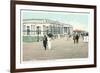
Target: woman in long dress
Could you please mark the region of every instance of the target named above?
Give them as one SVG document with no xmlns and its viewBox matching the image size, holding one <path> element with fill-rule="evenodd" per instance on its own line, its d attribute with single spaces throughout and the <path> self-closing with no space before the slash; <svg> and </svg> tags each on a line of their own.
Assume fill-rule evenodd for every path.
<svg viewBox="0 0 100 73">
<path fill-rule="evenodd" d="M 46 38 L 48 39 L 48 49 L 51 49 L 51 38 L 50 37 Z"/>
</svg>

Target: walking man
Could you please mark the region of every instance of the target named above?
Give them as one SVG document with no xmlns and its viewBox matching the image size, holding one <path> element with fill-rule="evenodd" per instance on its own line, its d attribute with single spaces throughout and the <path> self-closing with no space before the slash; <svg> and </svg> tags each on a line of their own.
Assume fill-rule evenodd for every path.
<svg viewBox="0 0 100 73">
<path fill-rule="evenodd" d="M 77 33 L 76 38 L 76 43 L 80 42 L 79 41 L 79 35 Z"/>
<path fill-rule="evenodd" d="M 46 51 L 47 45 L 47 39 L 46 35 L 44 35 L 43 40 L 43 45 Z"/>
</svg>

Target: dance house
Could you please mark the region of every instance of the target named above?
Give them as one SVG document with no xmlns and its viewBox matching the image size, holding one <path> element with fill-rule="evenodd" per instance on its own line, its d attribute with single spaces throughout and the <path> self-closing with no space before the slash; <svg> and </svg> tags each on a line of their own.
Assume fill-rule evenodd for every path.
<svg viewBox="0 0 100 73">
<path fill-rule="evenodd" d="M 43 37 L 45 35 L 50 34 L 57 38 L 66 37 L 64 36 L 71 35 L 73 33 L 73 29 L 72 25 L 68 24 L 58 21 L 56 21 L 48 19 L 23 19 L 23 27 L 22 28 L 23 32 L 23 36 L 39 36 Z"/>
</svg>

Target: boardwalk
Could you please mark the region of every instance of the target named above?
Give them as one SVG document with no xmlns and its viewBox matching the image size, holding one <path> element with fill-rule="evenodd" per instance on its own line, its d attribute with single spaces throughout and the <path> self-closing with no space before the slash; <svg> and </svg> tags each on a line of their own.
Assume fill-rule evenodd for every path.
<svg viewBox="0 0 100 73">
<path fill-rule="evenodd" d="M 58 39 L 52 40 L 52 49 L 50 50 L 48 49 L 45 51 L 42 45 L 42 42 L 27 43 L 24 43 L 23 46 L 23 60 L 26 61 L 41 60 L 57 59 L 63 59 L 78 58 L 84 58 L 88 57 L 88 43 L 84 43 L 82 39 L 79 40 L 79 44 L 74 44 L 72 39 L 68 39 L 68 40 L 65 38 L 61 38 L 63 39 Z"/>
</svg>

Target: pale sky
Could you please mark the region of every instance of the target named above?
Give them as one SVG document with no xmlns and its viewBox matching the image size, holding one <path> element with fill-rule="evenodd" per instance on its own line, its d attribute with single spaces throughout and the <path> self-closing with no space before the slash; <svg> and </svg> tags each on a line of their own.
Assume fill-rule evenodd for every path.
<svg viewBox="0 0 100 73">
<path fill-rule="evenodd" d="M 88 31 L 89 19 L 89 13 L 82 13 L 68 12 L 63 12 L 59 11 L 61 12 L 57 11 L 58 12 L 50 11 L 31 11 L 33 10 L 30 11 L 26 10 L 28 11 L 23 10 L 22 13 L 23 11 L 23 19 L 49 19 L 61 22 L 67 24 L 69 24 L 73 26 L 73 29 L 76 29 Z"/>
</svg>

